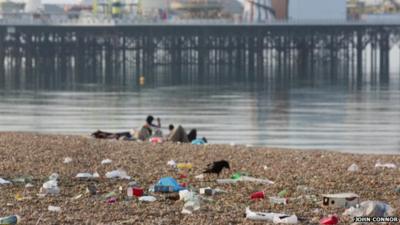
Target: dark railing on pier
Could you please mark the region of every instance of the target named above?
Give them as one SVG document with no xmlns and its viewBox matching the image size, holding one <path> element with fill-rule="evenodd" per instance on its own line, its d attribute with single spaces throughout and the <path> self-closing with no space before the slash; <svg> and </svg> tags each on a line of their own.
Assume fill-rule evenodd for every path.
<svg viewBox="0 0 400 225">
<path fill-rule="evenodd" d="M 264 78 L 277 73 L 286 76 L 307 76 L 320 67 L 329 67 L 330 73 L 334 73 L 339 64 L 360 83 L 363 79 L 363 70 L 367 64 L 380 75 L 376 78 L 383 83 L 389 80 L 389 53 L 391 48 L 399 44 L 400 23 L 360 23 L 345 22 L 336 24 L 328 23 L 290 23 L 256 24 L 125 24 L 102 25 L 77 24 L 0 24 L 0 82 L 4 83 L 12 73 L 12 80 L 17 83 L 21 80 L 36 82 L 47 82 L 58 81 L 67 83 L 73 80 L 81 82 L 100 82 L 104 83 L 138 81 L 140 76 L 151 79 L 158 74 L 168 73 L 181 79 L 186 79 L 185 74 L 194 74 L 197 81 L 201 82 L 214 74 L 225 73 L 233 79 L 251 79 Z M 367 48 L 370 55 L 366 56 Z"/>
</svg>

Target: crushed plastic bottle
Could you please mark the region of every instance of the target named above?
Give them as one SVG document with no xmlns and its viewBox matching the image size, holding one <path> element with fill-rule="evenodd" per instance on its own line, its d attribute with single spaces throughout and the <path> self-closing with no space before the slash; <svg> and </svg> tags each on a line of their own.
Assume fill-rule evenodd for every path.
<svg viewBox="0 0 400 225">
<path fill-rule="evenodd" d="M 357 172 L 361 169 L 357 166 L 359 165 L 353 164 L 347 169 L 347 171 L 352 172 Z"/>
<path fill-rule="evenodd" d="M 286 198 L 273 197 L 269 197 L 269 200 L 271 204 L 285 205 L 288 204 L 288 199 Z"/>
<path fill-rule="evenodd" d="M 152 196 L 142 196 L 141 198 L 140 196 L 138 200 L 142 202 L 152 202 L 156 201 L 156 198 Z"/>
<path fill-rule="evenodd" d="M 0 225 L 10 225 L 19 224 L 17 223 L 21 222 L 21 218 L 17 215 L 11 215 L 13 216 L 9 216 L 0 218 Z"/>
<path fill-rule="evenodd" d="M 48 211 L 53 212 L 61 212 L 61 208 L 56 206 L 50 206 L 52 205 L 48 206 Z"/>
<path fill-rule="evenodd" d="M 40 193 L 44 195 L 50 194 L 51 195 L 58 195 L 60 192 L 60 187 L 59 189 L 57 180 L 50 180 L 46 182 L 42 185 L 42 187 Z"/>
<path fill-rule="evenodd" d="M 240 180 L 242 181 L 246 181 L 251 182 L 262 184 L 274 184 L 274 182 L 267 179 L 263 179 L 255 178 L 247 176 L 242 176 Z"/>
<path fill-rule="evenodd" d="M 88 173 L 78 173 L 76 176 L 76 178 L 83 179 L 93 179 L 98 178 L 101 176 L 96 172 L 92 174 Z"/>
<path fill-rule="evenodd" d="M 354 206 L 346 210 L 343 214 L 344 216 L 357 217 L 367 216 L 370 217 L 377 217 L 394 216 L 395 210 L 388 204 L 383 202 L 377 201 L 364 201 L 358 205 L 354 207 Z"/>
<path fill-rule="evenodd" d="M 33 178 L 32 176 L 20 176 L 22 177 L 17 177 L 13 179 L 12 180 L 13 183 L 27 183 L 32 182 Z"/>
<path fill-rule="evenodd" d="M 241 176 L 240 178 L 236 179 L 217 179 L 217 183 L 220 184 L 234 184 L 240 181 L 245 182 L 252 182 L 260 184 L 274 184 L 274 182 L 267 179 L 263 179 L 255 178 L 247 176 Z"/>
<path fill-rule="evenodd" d="M 127 172 L 121 169 L 117 170 L 116 170 L 109 172 L 106 173 L 105 176 L 110 179 L 114 179 L 114 178 L 130 180 L 131 178 L 131 177 L 127 175 Z"/>
</svg>

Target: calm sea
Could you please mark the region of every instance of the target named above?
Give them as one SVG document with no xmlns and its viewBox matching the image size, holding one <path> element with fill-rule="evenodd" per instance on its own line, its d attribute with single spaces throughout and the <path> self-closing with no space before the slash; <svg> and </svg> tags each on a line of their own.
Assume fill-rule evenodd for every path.
<svg viewBox="0 0 400 225">
<path fill-rule="evenodd" d="M 284 79 L 265 79 L 253 81 L 233 81 L 228 77 L 218 79 L 218 82 L 199 82 L 187 81 L 176 82 L 166 79 L 153 80 L 141 86 L 130 83 L 107 85 L 103 82 L 82 84 L 78 82 L 66 84 L 32 84 L 19 80 L 17 85 L 8 79 L 0 87 L 0 131 L 30 131 L 48 133 L 87 135 L 98 129 L 109 131 L 127 131 L 141 127 L 148 113 L 160 118 L 165 129 L 169 124 L 182 125 L 187 129 L 197 128 L 199 135 L 207 137 L 211 143 L 232 143 L 250 145 L 271 146 L 301 149 L 324 149 L 362 153 L 400 153 L 400 79 L 398 74 L 392 74 L 389 82 L 382 83 L 365 80 L 357 84 L 351 79 L 340 78 L 332 80 L 323 75 L 318 77 L 299 79 L 288 78 Z"/>
</svg>

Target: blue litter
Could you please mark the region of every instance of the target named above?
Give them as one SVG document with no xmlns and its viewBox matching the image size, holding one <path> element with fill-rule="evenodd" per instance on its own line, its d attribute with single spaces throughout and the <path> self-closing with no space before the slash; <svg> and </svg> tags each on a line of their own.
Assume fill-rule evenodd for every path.
<svg viewBox="0 0 400 225">
<path fill-rule="evenodd" d="M 192 141 L 193 146 L 194 145 L 203 145 L 207 143 L 203 140 L 205 139 L 199 138 L 198 138 Z"/>
<path fill-rule="evenodd" d="M 154 191 L 157 192 L 167 193 L 170 192 L 180 192 L 178 191 L 186 189 L 182 187 L 181 187 L 177 181 L 174 178 L 170 177 L 164 177 L 166 178 L 161 178 L 157 183 L 154 188 Z"/>
</svg>

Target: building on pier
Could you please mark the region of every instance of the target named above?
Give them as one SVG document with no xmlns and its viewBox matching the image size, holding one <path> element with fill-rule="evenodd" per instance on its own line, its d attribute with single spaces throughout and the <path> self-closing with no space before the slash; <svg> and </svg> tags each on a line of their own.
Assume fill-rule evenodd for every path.
<svg viewBox="0 0 400 225">
<path fill-rule="evenodd" d="M 312 20 L 316 21 L 325 20 L 325 21 L 330 20 L 334 21 L 341 20 L 346 20 L 347 16 L 347 0 L 289 0 L 289 15 L 287 19 L 297 21 Z"/>
</svg>

